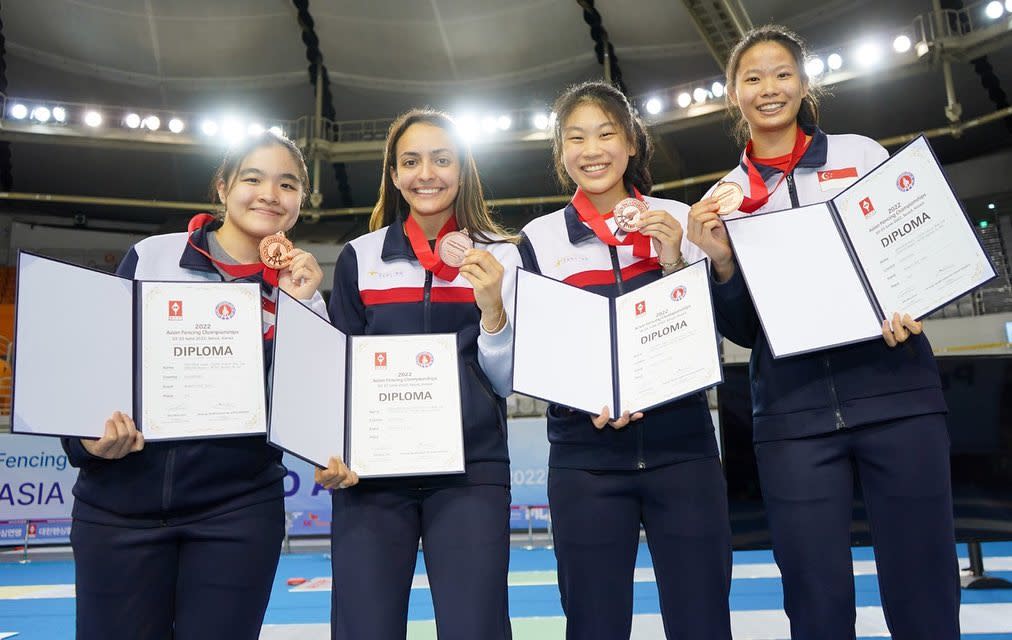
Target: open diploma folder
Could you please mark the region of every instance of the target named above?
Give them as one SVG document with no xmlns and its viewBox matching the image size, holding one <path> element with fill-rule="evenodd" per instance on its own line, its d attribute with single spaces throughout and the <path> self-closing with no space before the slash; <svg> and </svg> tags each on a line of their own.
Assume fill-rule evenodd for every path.
<svg viewBox="0 0 1012 640">
<path fill-rule="evenodd" d="M 725 223 L 734 251 L 774 357 L 779 358 L 881 337 L 882 320 L 896 312 L 919 319 L 995 277 L 994 269 L 924 136 L 911 142 L 827 203 L 738 218 Z"/>
<path fill-rule="evenodd" d="M 644 411 L 722 382 L 707 263 L 704 259 L 638 289 L 612 299 L 521 269 L 517 273 L 514 340 L 514 391 L 597 415 L 606 404 L 612 417 Z"/>
<path fill-rule="evenodd" d="M 326 467 L 331 456 L 341 457 L 361 478 L 459 473 L 465 472 L 457 341 L 456 334 L 348 336 L 283 291 L 279 294 L 272 374 L 272 399 L 267 440 L 280 448 L 321 467 Z"/>
<path fill-rule="evenodd" d="M 16 433 L 97 438 L 103 435 L 106 421 L 115 410 L 129 412 L 147 441 L 265 434 L 266 427 L 260 286 L 254 283 L 186 282 L 144 282 L 77 266 L 21 251 L 18 260 L 12 431 Z"/>
</svg>

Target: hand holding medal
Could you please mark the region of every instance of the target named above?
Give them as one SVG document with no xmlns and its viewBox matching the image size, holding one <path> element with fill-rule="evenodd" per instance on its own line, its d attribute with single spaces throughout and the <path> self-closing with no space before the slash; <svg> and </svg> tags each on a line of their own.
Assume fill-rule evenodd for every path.
<svg viewBox="0 0 1012 640">
<path fill-rule="evenodd" d="M 736 209 L 729 209 L 735 202 L 735 189 L 740 192 L 740 187 L 733 183 L 722 181 L 710 196 L 692 205 L 687 215 L 687 232 L 689 241 L 699 247 L 710 259 L 714 270 L 720 282 L 724 282 L 733 275 L 734 265 L 732 248 L 721 217 Z M 721 185 L 733 185 L 728 187 Z"/>
<path fill-rule="evenodd" d="M 261 260 L 266 267 L 279 271 L 279 286 L 287 293 L 300 300 L 307 300 L 313 296 L 322 280 L 322 272 L 314 256 L 310 253 L 296 248 L 283 232 L 278 232 L 262 239 L 259 246 Z"/>
</svg>

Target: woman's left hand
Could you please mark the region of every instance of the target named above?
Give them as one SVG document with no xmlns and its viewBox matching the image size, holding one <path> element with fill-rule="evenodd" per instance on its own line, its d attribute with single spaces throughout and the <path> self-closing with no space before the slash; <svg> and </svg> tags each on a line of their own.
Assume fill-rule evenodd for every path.
<svg viewBox="0 0 1012 640">
<path fill-rule="evenodd" d="M 323 272 L 312 253 L 296 248 L 291 251 L 292 260 L 288 267 L 282 270 L 279 275 L 279 285 L 285 292 L 299 300 L 308 300 L 313 297 L 323 279 Z"/>
<path fill-rule="evenodd" d="M 895 347 L 900 343 L 904 342 L 912 335 L 918 335 L 922 333 L 923 326 L 921 322 L 913 320 L 909 314 L 904 314 L 901 319 L 900 313 L 894 313 L 891 325 L 889 319 L 883 320 L 882 330 L 882 334 L 886 344 L 890 347 Z"/>
<path fill-rule="evenodd" d="M 659 263 L 673 263 L 681 260 L 681 243 L 683 236 L 683 230 L 679 222 L 667 211 L 659 210 L 651 210 L 640 214 L 639 232 L 652 239 L 653 246 L 658 256 Z"/>
<path fill-rule="evenodd" d="M 482 314 L 482 324 L 487 328 L 496 326 L 501 322 L 504 311 L 501 292 L 504 273 L 504 268 L 492 254 L 485 250 L 472 248 L 467 251 L 458 272 L 473 286 L 475 301 Z"/>
</svg>

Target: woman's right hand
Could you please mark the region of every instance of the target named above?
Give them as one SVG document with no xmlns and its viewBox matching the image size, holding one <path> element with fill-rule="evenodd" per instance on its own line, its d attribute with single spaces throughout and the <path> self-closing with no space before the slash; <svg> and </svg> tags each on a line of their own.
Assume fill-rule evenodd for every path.
<svg viewBox="0 0 1012 640">
<path fill-rule="evenodd" d="M 734 273 L 733 253 L 727 233 L 718 213 L 719 206 L 716 200 L 712 198 L 704 198 L 692 206 L 688 214 L 688 239 L 697 246 L 710 258 L 714 271 L 721 282 L 727 281 Z"/>
<path fill-rule="evenodd" d="M 122 458 L 128 454 L 142 450 L 144 446 L 144 436 L 135 426 L 134 420 L 128 415 L 116 410 L 106 422 L 104 435 L 99 440 L 81 439 L 81 443 L 85 450 L 92 455 L 104 459 L 117 459 Z"/>
<path fill-rule="evenodd" d="M 599 430 L 603 429 L 606 425 L 610 425 L 614 429 L 619 430 L 627 426 L 630 422 L 638 420 L 643 417 L 643 413 L 639 412 L 631 414 L 627 411 L 621 416 L 614 420 L 610 419 L 609 409 L 607 405 L 603 407 L 601 414 L 597 415 L 591 415 L 592 422 L 595 428 Z"/>
<path fill-rule="evenodd" d="M 314 471 L 314 482 L 326 489 L 331 490 L 344 489 L 353 486 L 359 482 L 357 474 L 353 471 L 338 457 L 333 456 L 329 458 L 327 469 L 317 467 Z"/>
</svg>

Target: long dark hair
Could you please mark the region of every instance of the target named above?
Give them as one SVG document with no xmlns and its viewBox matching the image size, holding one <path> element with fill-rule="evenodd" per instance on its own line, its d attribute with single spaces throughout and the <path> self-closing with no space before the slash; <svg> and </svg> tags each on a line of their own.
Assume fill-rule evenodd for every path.
<svg viewBox="0 0 1012 640">
<path fill-rule="evenodd" d="M 384 154 L 383 169 L 378 197 L 369 221 L 369 230 L 374 231 L 392 224 L 397 218 L 399 211 L 407 212 L 408 206 L 401 193 L 394 184 L 391 173 L 396 170 L 396 153 L 397 143 L 409 127 L 417 123 L 432 125 L 443 129 L 455 144 L 461 167 L 459 191 L 454 203 L 454 211 L 458 226 L 467 230 L 472 239 L 486 243 L 502 240 L 514 241 L 513 237 L 494 220 L 484 198 L 482 186 L 470 145 L 464 140 L 452 118 L 446 113 L 431 109 L 413 109 L 398 117 L 391 125 L 387 137 Z"/>
<path fill-rule="evenodd" d="M 803 98 L 797 117 L 797 123 L 802 126 L 817 126 L 819 121 L 819 99 L 821 92 L 818 87 L 813 87 L 805 68 L 805 62 L 808 57 L 807 47 L 800 36 L 782 25 L 770 24 L 752 29 L 736 44 L 729 57 L 725 72 L 727 90 L 725 94 L 728 109 L 735 119 L 735 136 L 742 145 L 750 139 L 749 127 L 740 108 L 732 103 L 731 95 L 734 91 L 736 75 L 743 55 L 750 49 L 759 44 L 769 42 L 781 45 L 792 55 L 808 94 Z"/>
<path fill-rule="evenodd" d="M 556 175 L 561 185 L 568 190 L 574 189 L 575 185 L 565 169 L 563 158 L 563 129 L 565 121 L 578 106 L 589 103 L 598 106 L 623 132 L 626 139 L 635 147 L 635 155 L 630 157 L 623 179 L 627 186 L 633 186 L 647 196 L 652 190 L 653 182 L 649 169 L 649 163 L 653 154 L 653 145 L 644 125 L 623 93 L 613 86 L 604 82 L 591 81 L 568 87 L 556 100 L 552 110 L 556 115 L 553 136 L 553 152 Z"/>
</svg>

